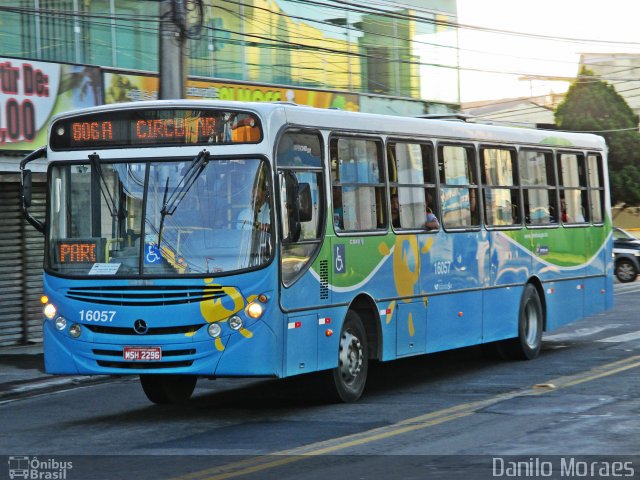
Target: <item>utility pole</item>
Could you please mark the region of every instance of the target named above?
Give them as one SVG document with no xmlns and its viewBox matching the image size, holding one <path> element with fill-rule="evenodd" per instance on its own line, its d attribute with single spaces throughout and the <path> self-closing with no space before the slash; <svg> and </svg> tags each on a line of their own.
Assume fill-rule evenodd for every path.
<svg viewBox="0 0 640 480">
<path fill-rule="evenodd" d="M 186 14 L 184 0 L 162 0 L 160 4 L 160 34 L 159 47 L 160 99 L 179 99 L 185 97 L 185 80 L 187 65 L 185 50 L 186 37 L 184 33 L 186 22 Z"/>
</svg>

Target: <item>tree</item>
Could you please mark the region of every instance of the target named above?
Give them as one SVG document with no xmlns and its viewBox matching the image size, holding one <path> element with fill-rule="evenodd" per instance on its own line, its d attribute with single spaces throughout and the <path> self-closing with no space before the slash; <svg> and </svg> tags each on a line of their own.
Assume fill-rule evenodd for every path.
<svg viewBox="0 0 640 480">
<path fill-rule="evenodd" d="M 638 118 L 620 94 L 609 84 L 596 78 L 593 73 L 583 68 L 576 80 L 570 87 L 563 102 L 559 104 L 555 112 L 556 125 L 563 130 L 589 132 L 604 136 L 609 150 L 608 156 L 612 202 L 634 205 L 640 205 L 640 134 L 638 130 Z"/>
</svg>

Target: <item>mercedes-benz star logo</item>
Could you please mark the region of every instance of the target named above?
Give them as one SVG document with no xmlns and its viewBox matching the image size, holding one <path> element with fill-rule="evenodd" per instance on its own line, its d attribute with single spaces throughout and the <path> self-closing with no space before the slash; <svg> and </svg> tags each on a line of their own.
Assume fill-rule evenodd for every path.
<svg viewBox="0 0 640 480">
<path fill-rule="evenodd" d="M 146 322 L 142 319 L 137 319 L 134 323 L 134 327 L 133 325 L 134 331 L 138 334 L 146 334 L 148 331 L 148 327 Z"/>
</svg>

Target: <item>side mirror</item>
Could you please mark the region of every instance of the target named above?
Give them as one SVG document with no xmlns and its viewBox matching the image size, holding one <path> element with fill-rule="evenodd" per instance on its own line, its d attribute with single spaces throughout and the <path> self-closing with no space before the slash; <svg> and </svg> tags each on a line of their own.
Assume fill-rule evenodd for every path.
<svg viewBox="0 0 640 480">
<path fill-rule="evenodd" d="M 313 209 L 311 191 L 310 185 L 307 183 L 298 183 L 297 196 L 298 218 L 298 222 L 307 222 L 312 220 L 313 216 Z"/>
<path fill-rule="evenodd" d="M 279 174 L 280 187 L 281 191 L 281 212 L 283 243 L 295 243 L 299 239 L 301 230 L 299 217 L 300 213 L 298 197 L 299 185 L 295 174 L 289 171 L 284 171 Z"/>
<path fill-rule="evenodd" d="M 32 203 L 32 174 L 31 170 L 23 170 L 22 173 L 21 194 L 22 204 L 24 209 L 29 208 Z"/>
<path fill-rule="evenodd" d="M 42 233 L 45 231 L 45 224 L 31 215 L 28 210 L 32 203 L 32 174 L 31 170 L 25 168 L 28 163 L 37 159 L 45 157 L 46 151 L 46 147 L 42 147 L 28 155 L 20 162 L 21 178 L 21 185 L 19 193 L 21 202 L 21 207 L 24 218 L 37 230 Z"/>
</svg>

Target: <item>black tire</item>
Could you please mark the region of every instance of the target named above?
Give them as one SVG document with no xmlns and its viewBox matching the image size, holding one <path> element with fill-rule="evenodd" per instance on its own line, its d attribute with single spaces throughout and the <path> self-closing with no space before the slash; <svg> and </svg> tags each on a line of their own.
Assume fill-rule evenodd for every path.
<svg viewBox="0 0 640 480">
<path fill-rule="evenodd" d="M 356 402 L 361 396 L 365 387 L 368 370 L 368 348 L 366 332 L 359 316 L 355 311 L 348 311 L 341 331 L 338 355 L 338 365 L 331 373 L 330 379 L 333 389 L 332 396 L 335 400 L 347 403 Z"/>
<path fill-rule="evenodd" d="M 519 311 L 518 324 L 518 337 L 500 342 L 498 346 L 500 352 L 504 358 L 516 360 L 530 360 L 535 358 L 539 355 L 542 344 L 542 336 L 544 325 L 544 313 L 542 305 L 537 289 L 531 284 L 527 284 L 522 295 Z"/>
<path fill-rule="evenodd" d="M 615 266 L 615 275 L 618 280 L 622 283 L 626 283 L 635 281 L 638 274 L 638 270 L 632 261 L 623 258 L 618 261 Z"/>
<path fill-rule="evenodd" d="M 140 379 L 143 390 L 149 400 L 154 403 L 159 404 L 173 404 L 185 402 L 189 400 L 196 386 L 197 377 L 192 375 L 140 375 Z"/>
</svg>

